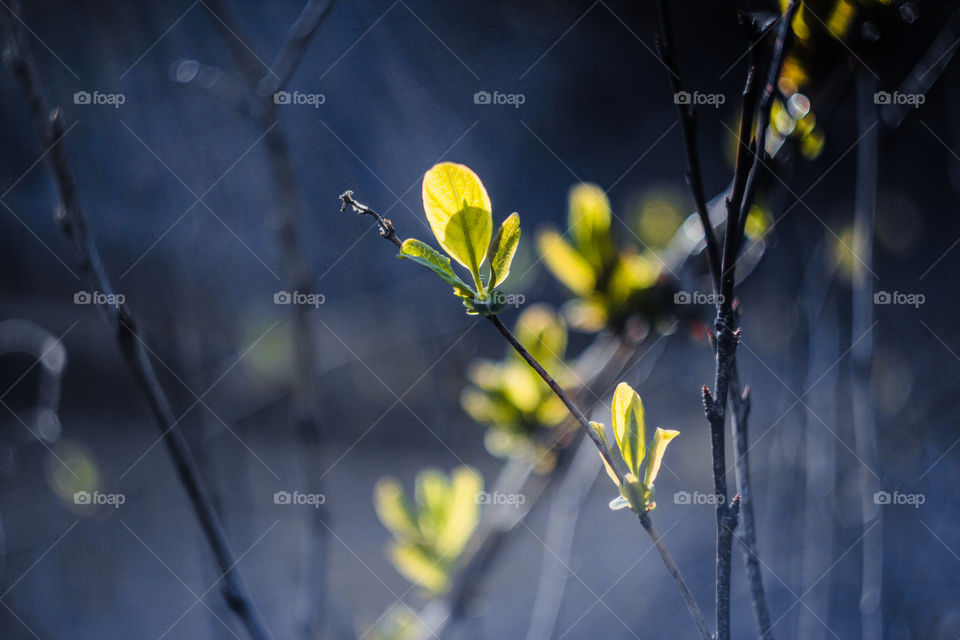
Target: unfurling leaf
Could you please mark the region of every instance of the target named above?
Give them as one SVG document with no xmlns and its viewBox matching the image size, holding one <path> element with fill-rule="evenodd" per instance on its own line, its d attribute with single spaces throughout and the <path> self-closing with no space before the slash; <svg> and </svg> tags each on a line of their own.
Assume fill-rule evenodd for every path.
<svg viewBox="0 0 960 640">
<path fill-rule="evenodd" d="M 545 230 L 538 235 L 537 242 L 542 257 L 549 270 L 572 292 L 579 296 L 586 296 L 593 292 L 596 282 L 596 276 L 590 264 L 557 232 L 553 230 Z"/>
<path fill-rule="evenodd" d="M 590 425 L 593 430 L 599 437 L 608 453 L 612 455 L 612 451 L 606 435 L 606 427 L 601 423 L 591 421 Z M 614 484 L 619 486 L 620 481 L 615 470 L 610 465 L 606 457 L 601 454 L 601 457 L 607 474 L 614 483 Z"/>
<path fill-rule="evenodd" d="M 644 483 L 648 488 L 652 488 L 659 471 L 666 448 L 670 441 L 674 438 L 679 435 L 679 431 L 673 430 L 666 430 L 657 427 L 651 446 L 650 455 L 648 459 L 644 479 Z"/>
<path fill-rule="evenodd" d="M 456 294 L 462 297 L 468 297 L 472 295 L 470 288 L 451 269 L 450 259 L 420 240 L 409 238 L 402 243 L 398 257 L 411 259 L 428 268 L 453 287 Z"/>
<path fill-rule="evenodd" d="M 485 259 L 492 235 L 492 208 L 489 196 L 478 176 L 469 168 L 460 164 L 445 162 L 436 165 L 427 171 L 423 180 L 422 194 L 424 209 L 432 230 L 441 246 L 450 256 L 471 271 L 479 289 L 480 276 L 479 269 Z"/>
<path fill-rule="evenodd" d="M 494 287 L 499 286 L 509 275 L 510 267 L 518 245 L 521 233 L 519 215 L 514 211 L 501 225 L 489 248 L 487 257 L 490 265 L 491 275 L 487 290 L 492 291 Z"/>
<path fill-rule="evenodd" d="M 626 382 L 621 382 L 614 393 L 612 405 L 612 418 L 616 440 L 625 463 L 629 471 L 637 476 L 641 475 L 639 470 L 645 454 L 644 413 L 643 405 L 639 395 Z"/>
</svg>

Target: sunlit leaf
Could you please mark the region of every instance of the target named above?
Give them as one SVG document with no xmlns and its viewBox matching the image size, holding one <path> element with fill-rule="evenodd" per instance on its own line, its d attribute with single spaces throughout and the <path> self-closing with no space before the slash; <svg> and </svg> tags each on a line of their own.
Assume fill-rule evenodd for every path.
<svg viewBox="0 0 960 640">
<path fill-rule="evenodd" d="M 469 287 L 453 272 L 449 259 L 425 243 L 417 239 L 409 238 L 403 242 L 398 257 L 411 259 L 428 268 L 453 287 L 457 295 L 463 296 L 472 295 Z"/>
<path fill-rule="evenodd" d="M 539 362 L 545 366 L 562 359 L 565 353 L 567 344 L 567 330 L 563 321 L 549 306 L 542 304 L 537 304 L 529 307 L 520 314 L 515 326 L 515 333 L 518 340 Z"/>
<path fill-rule="evenodd" d="M 620 382 L 614 394 L 612 404 L 612 418 L 615 436 L 623 459 L 629 471 L 638 476 L 640 467 L 645 453 L 644 434 L 644 411 L 642 402 L 639 395 L 626 382 Z"/>
<path fill-rule="evenodd" d="M 648 458 L 644 479 L 644 485 L 648 488 L 652 487 L 659 472 L 663 456 L 668 445 L 672 439 L 679 435 L 679 431 L 673 430 L 665 430 L 658 427 L 655 432 L 651 447 L 650 455 Z"/>
<path fill-rule="evenodd" d="M 465 466 L 460 466 L 451 473 L 446 522 L 436 542 L 436 551 L 441 557 L 452 560 L 457 558 L 471 536 L 478 523 L 480 510 L 477 496 L 483 489 L 483 479 L 477 471 Z"/>
<path fill-rule="evenodd" d="M 398 538 L 414 538 L 419 535 L 416 520 L 404 495 L 402 487 L 393 479 L 385 478 L 378 481 L 375 487 L 374 502 L 377 514 L 382 523 Z"/>
<path fill-rule="evenodd" d="M 556 278 L 575 294 L 579 296 L 585 296 L 593 292 L 596 282 L 596 276 L 590 264 L 557 232 L 553 230 L 544 230 L 538 236 L 537 241 L 539 250 L 546 265 Z"/>
<path fill-rule="evenodd" d="M 479 268 L 485 259 L 492 235 L 492 206 L 488 195 L 478 176 L 469 168 L 460 164 L 445 162 L 436 165 L 426 172 L 423 181 L 422 195 L 425 212 L 431 227 L 441 246 L 445 251 L 473 274 L 476 282 L 479 282 Z"/>
<path fill-rule="evenodd" d="M 618 496 L 611 500 L 608 505 L 610 510 L 620 510 L 631 507 L 628 500 L 622 496 Z"/>
<path fill-rule="evenodd" d="M 415 493 L 418 510 L 418 524 L 423 537 L 429 540 L 435 540 L 440 534 L 444 525 L 450 487 L 448 477 L 439 470 L 430 468 L 423 470 L 417 475 L 415 483 Z"/>
<path fill-rule="evenodd" d="M 571 189 L 568 198 L 568 228 L 575 244 L 581 254 L 598 270 L 602 267 L 612 250 L 609 234 L 611 221 L 611 210 L 610 203 L 605 193 L 597 184 L 581 183 Z"/>
<path fill-rule="evenodd" d="M 613 454 L 606 435 L 606 427 L 601 423 L 591 421 L 590 425 L 593 430 L 599 437 L 608 453 Z M 607 474 L 613 482 L 614 484 L 619 486 L 620 482 L 619 478 L 615 470 L 610 465 L 607 460 L 607 458 L 601 455 L 602 460 Z"/>
<path fill-rule="evenodd" d="M 396 543 L 389 546 L 389 554 L 398 571 L 411 582 L 435 593 L 441 593 L 447 589 L 448 575 L 441 563 L 439 563 L 425 551 L 416 545 L 404 543 Z"/>
<path fill-rule="evenodd" d="M 519 217 L 518 213 L 513 213 L 502 223 L 488 250 L 488 259 L 491 271 L 491 277 L 487 288 L 490 290 L 504 282 L 509 274 L 511 264 L 515 255 L 521 234 Z"/>
</svg>

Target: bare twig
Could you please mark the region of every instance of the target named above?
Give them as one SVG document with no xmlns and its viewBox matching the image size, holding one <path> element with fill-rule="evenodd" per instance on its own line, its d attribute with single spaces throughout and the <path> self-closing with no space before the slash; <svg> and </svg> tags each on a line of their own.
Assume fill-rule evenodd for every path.
<svg viewBox="0 0 960 640">
<path fill-rule="evenodd" d="M 665 0 L 658 0 L 660 23 L 660 34 L 656 41 L 661 60 L 666 67 L 673 92 L 683 138 L 687 163 L 686 180 L 694 200 L 696 210 L 703 228 L 708 260 L 713 280 L 715 294 L 720 292 L 720 258 L 714 228 L 709 216 L 696 141 L 696 112 L 691 104 L 686 104 L 680 99 L 684 92 L 673 55 L 672 38 L 669 17 Z"/>
<path fill-rule="evenodd" d="M 566 392 L 559 384 L 526 349 L 497 315 L 485 316 L 497 329 L 514 349 L 543 380 L 563 403 L 597 448 L 604 461 L 615 471 L 621 484 L 625 483 L 623 474 L 598 435 L 593 430 L 588 419 Z M 700 610 L 668 551 L 653 527 L 648 513 L 642 512 L 636 514 L 642 525 L 649 534 L 676 584 L 704 640 L 711 640 L 711 636 Z M 341 211 L 351 206 L 359 215 L 368 215 L 374 217 L 381 231 L 381 236 L 399 247 L 403 244 L 390 221 L 385 219 L 369 207 L 354 200 L 352 191 L 345 191 L 340 198 L 342 202 Z"/>
<path fill-rule="evenodd" d="M 191 451 L 180 429 L 168 399 L 158 379 L 134 320 L 126 306 L 114 306 L 105 304 L 100 307 L 113 331 L 128 369 L 148 400 L 179 478 L 188 496 L 223 577 L 222 593 L 228 605 L 241 621 L 253 640 L 266 640 L 269 636 L 243 586 L 236 568 L 237 561 L 229 549 L 225 533 L 212 505 L 209 494 L 202 481 Z M 56 217 L 63 230 L 73 243 L 79 257 L 82 272 L 92 287 L 110 297 L 114 292 L 80 204 L 78 190 L 61 140 L 64 130 L 62 113 L 57 109 L 47 118 L 48 110 L 36 70 L 25 44 L 21 23 L 7 10 L 2 12 L 6 44 L 4 56 L 17 79 L 44 148 L 50 149 L 47 157 L 59 198 Z"/>
</svg>

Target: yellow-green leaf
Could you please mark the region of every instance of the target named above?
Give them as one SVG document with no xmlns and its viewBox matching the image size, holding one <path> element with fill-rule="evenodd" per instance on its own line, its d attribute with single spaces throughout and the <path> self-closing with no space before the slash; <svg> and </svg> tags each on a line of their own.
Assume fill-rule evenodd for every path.
<svg viewBox="0 0 960 640">
<path fill-rule="evenodd" d="M 442 248 L 463 266 L 470 270 L 479 286 L 479 269 L 485 258 L 492 234 L 492 206 L 488 195 L 478 176 L 469 168 L 460 164 L 445 162 L 436 165 L 427 171 L 423 180 L 422 196 L 425 212 L 430 225 Z"/>
<path fill-rule="evenodd" d="M 415 518 L 405 497 L 403 490 L 397 481 L 390 478 L 383 478 L 377 482 L 374 494 L 374 502 L 376 511 L 380 520 L 397 538 L 415 539 L 419 534 Z"/>
<path fill-rule="evenodd" d="M 612 404 L 612 418 L 616 440 L 620 449 L 621 455 L 629 471 L 639 477 L 639 469 L 645 453 L 644 432 L 644 410 L 640 396 L 625 382 L 620 382 L 614 394 Z"/>
<path fill-rule="evenodd" d="M 575 244 L 580 252 L 598 271 L 613 252 L 613 246 L 610 236 L 611 210 L 609 200 L 604 192 L 597 184 L 583 183 L 571 188 L 568 198 L 568 227 Z"/>
<path fill-rule="evenodd" d="M 479 521 L 479 509 L 478 493 L 483 490 L 483 478 L 477 471 L 464 465 L 453 470 L 451 474 L 450 491 L 448 499 L 446 522 L 437 540 L 436 549 L 439 556 L 448 561 L 456 560 L 473 533 Z"/>
<path fill-rule="evenodd" d="M 424 539 L 430 542 L 434 542 L 440 534 L 445 522 L 450 490 L 448 477 L 437 469 L 429 468 L 421 471 L 417 474 L 415 485 L 415 492 L 418 511 L 418 524 Z"/>
<path fill-rule="evenodd" d="M 539 250 L 546 265 L 556 278 L 575 294 L 582 297 L 588 295 L 594 290 L 596 282 L 595 272 L 589 263 L 557 232 L 553 230 L 544 230 L 538 236 L 537 241 Z"/>
<path fill-rule="evenodd" d="M 666 448 L 670 441 L 678 435 L 680 431 L 672 430 L 666 430 L 657 427 L 651 446 L 651 453 L 648 460 L 644 480 L 644 485 L 649 488 L 652 487 L 658 474 Z"/>
<path fill-rule="evenodd" d="M 543 365 L 548 368 L 552 363 L 562 360 L 565 354 L 567 343 L 567 331 L 564 321 L 550 307 L 544 304 L 537 304 L 529 307 L 521 313 L 515 326 L 515 331 L 518 341 Z"/>
<path fill-rule="evenodd" d="M 472 296 L 471 290 L 452 270 L 450 260 L 428 245 L 417 239 L 409 238 L 402 243 L 398 258 L 408 258 L 428 268 L 453 287 L 456 294 L 462 296 Z"/>
<path fill-rule="evenodd" d="M 519 215 L 514 211 L 501 225 L 488 250 L 488 257 L 491 273 L 488 289 L 492 291 L 494 287 L 499 286 L 509 275 L 510 267 L 518 245 L 521 233 Z"/>
<path fill-rule="evenodd" d="M 433 558 L 422 548 L 412 544 L 396 543 L 389 546 L 389 554 L 392 561 L 399 572 L 410 581 L 434 593 L 439 593 L 445 591 L 447 587 L 448 577 L 445 564 Z"/>
<path fill-rule="evenodd" d="M 599 437 L 608 453 L 612 453 L 606 434 L 606 427 L 601 423 L 591 421 L 590 425 L 593 430 Z M 602 459 L 607 474 L 616 486 L 620 486 L 620 481 L 616 472 L 607 461 L 607 458 L 601 454 L 601 461 Z"/>
</svg>

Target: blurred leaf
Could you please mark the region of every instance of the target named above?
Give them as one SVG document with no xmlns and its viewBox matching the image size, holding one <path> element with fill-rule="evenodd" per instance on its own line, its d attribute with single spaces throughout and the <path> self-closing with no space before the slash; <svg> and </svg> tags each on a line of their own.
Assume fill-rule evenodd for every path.
<svg viewBox="0 0 960 640">
<path fill-rule="evenodd" d="M 435 593 L 440 593 L 446 590 L 448 581 L 448 575 L 438 560 L 428 554 L 421 548 L 413 544 L 405 543 L 395 543 L 390 546 L 389 553 L 391 559 L 398 571 L 411 582 Z"/>
<path fill-rule="evenodd" d="M 451 267 L 450 259 L 440 253 L 428 245 L 417 239 L 409 238 L 403 242 L 398 257 L 411 259 L 428 268 L 453 287 L 456 295 L 463 297 L 473 296 L 469 286 L 456 276 Z"/>
<path fill-rule="evenodd" d="M 499 286 L 508 276 L 510 272 L 510 267 L 517 249 L 521 233 L 519 215 L 515 212 L 508 217 L 501 225 L 489 248 L 488 257 L 491 273 L 490 281 L 488 285 L 488 290 L 492 291 L 494 287 Z"/>
<path fill-rule="evenodd" d="M 398 482 L 389 478 L 383 478 L 376 483 L 375 490 L 375 509 L 380 520 L 394 535 L 400 538 L 415 538 L 419 536 L 419 532 L 416 520 L 404 495 L 402 488 Z"/>
<path fill-rule="evenodd" d="M 673 430 L 665 430 L 658 427 L 656 431 L 652 442 L 650 455 L 648 459 L 644 479 L 644 485 L 648 488 L 653 487 L 656 478 L 659 472 L 663 456 L 668 445 L 672 439 L 679 435 L 679 431 Z"/>
<path fill-rule="evenodd" d="M 448 496 L 446 520 L 443 529 L 437 539 L 437 552 L 444 558 L 455 558 L 459 556 L 478 524 L 480 511 L 477 496 L 483 489 L 483 480 L 479 473 L 468 467 L 462 466 L 455 469 L 451 475 L 450 492 Z"/>
<path fill-rule="evenodd" d="M 612 418 L 615 436 L 623 459 L 629 471 L 635 475 L 639 476 L 639 470 L 645 454 L 644 431 L 644 409 L 639 395 L 626 382 L 621 382 L 614 393 L 612 405 Z"/>
<path fill-rule="evenodd" d="M 608 197 L 598 185 L 589 183 L 582 183 L 571 188 L 568 197 L 568 229 L 580 254 L 585 257 L 595 270 L 601 270 L 613 252 L 609 235 L 611 220 L 611 207 Z"/>
<path fill-rule="evenodd" d="M 518 341 L 542 364 L 550 364 L 562 358 L 566 350 L 568 337 L 565 324 L 562 319 L 547 306 L 543 304 L 537 304 L 527 308 L 518 318 L 515 329 Z"/>
<path fill-rule="evenodd" d="M 422 195 L 425 212 L 431 227 L 441 246 L 447 253 L 472 273 L 479 289 L 480 276 L 479 269 L 485 258 L 492 234 L 492 206 L 488 195 L 478 176 L 469 168 L 460 164 L 447 162 L 438 164 L 426 172 L 423 181 Z"/>
<path fill-rule="evenodd" d="M 553 230 L 544 230 L 539 233 L 537 241 L 540 252 L 547 267 L 559 281 L 565 285 L 570 291 L 579 296 L 587 296 L 593 291 L 596 284 L 596 277 L 590 263 L 586 260 L 557 232 Z"/>
</svg>

